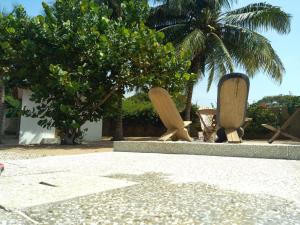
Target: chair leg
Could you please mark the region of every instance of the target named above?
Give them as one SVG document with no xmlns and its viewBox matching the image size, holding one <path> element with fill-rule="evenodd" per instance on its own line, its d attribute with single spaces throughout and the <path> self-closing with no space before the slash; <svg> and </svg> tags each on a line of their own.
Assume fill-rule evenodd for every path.
<svg viewBox="0 0 300 225">
<path fill-rule="evenodd" d="M 175 135 L 171 137 L 171 140 L 174 141 L 178 141 L 180 139 Z"/>
<path fill-rule="evenodd" d="M 178 130 L 176 134 L 176 138 L 177 137 L 180 139 L 185 140 L 190 142 L 194 141 L 193 140 L 190 136 L 186 128 L 181 128 L 183 129 Z"/>
<path fill-rule="evenodd" d="M 204 138 L 204 142 L 214 142 L 215 136 L 216 136 L 216 132 L 214 131 L 204 131 L 203 134 Z"/>
<path fill-rule="evenodd" d="M 178 129 L 168 129 L 170 130 L 166 130 L 168 131 L 162 135 L 159 139 L 161 141 L 166 141 L 167 140 L 173 136 L 177 133 Z"/>
<path fill-rule="evenodd" d="M 272 138 L 268 140 L 269 145 L 270 144 L 275 141 L 276 138 L 280 135 L 286 136 L 287 137 L 295 141 L 300 141 L 300 139 L 296 137 L 285 132 L 283 128 L 278 129 L 271 126 L 267 124 L 263 124 L 261 125 L 268 129 L 274 132 L 275 132 L 275 133 Z"/>
<path fill-rule="evenodd" d="M 268 140 L 269 145 L 270 144 L 273 143 L 276 138 L 281 134 L 281 130 L 279 129 L 278 129 L 271 139 Z"/>
<path fill-rule="evenodd" d="M 289 138 L 294 141 L 300 142 L 300 139 L 296 137 L 285 132 L 281 131 L 281 134 Z"/>
<path fill-rule="evenodd" d="M 237 130 L 233 129 L 225 129 L 225 132 L 227 137 L 228 143 L 241 143 L 241 140 L 238 134 Z"/>
</svg>

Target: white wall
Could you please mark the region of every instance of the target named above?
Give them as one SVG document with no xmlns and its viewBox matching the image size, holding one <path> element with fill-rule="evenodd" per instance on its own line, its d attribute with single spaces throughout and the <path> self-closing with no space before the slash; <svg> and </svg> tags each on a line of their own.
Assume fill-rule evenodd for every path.
<svg viewBox="0 0 300 225">
<path fill-rule="evenodd" d="M 98 122 L 86 122 L 82 127 L 82 129 L 88 128 L 88 130 L 83 138 L 84 141 L 99 141 L 101 139 L 102 135 L 102 120 Z"/>
<path fill-rule="evenodd" d="M 40 144 L 41 140 L 44 138 L 55 138 L 55 129 L 53 128 L 49 129 L 43 128 L 40 126 L 38 124 L 39 119 L 35 118 L 28 117 L 22 116 L 21 119 L 20 127 L 19 140 L 19 144 L 26 144 L 24 145 L 31 144 Z M 27 109 L 31 109 L 37 105 L 33 102 L 29 100 L 31 95 L 31 91 L 27 90 L 23 90 L 22 101 L 22 109 L 25 105 Z"/>
<path fill-rule="evenodd" d="M 22 116 L 21 118 L 20 131 L 19 140 L 19 144 L 40 144 L 41 140 L 44 138 L 55 138 L 55 130 L 54 128 L 50 129 L 43 128 L 38 125 L 38 119 L 29 117 Z M 101 139 L 102 135 L 102 120 L 98 122 L 89 122 L 85 123 L 82 127 L 82 129 L 88 128 L 88 130 L 85 134 L 84 138 L 82 139 L 85 141 L 98 141 Z M 22 101 L 22 109 L 25 105 L 27 109 L 31 109 L 37 105 L 33 102 L 29 100 L 31 95 L 31 91 L 25 90 L 23 90 Z"/>
</svg>

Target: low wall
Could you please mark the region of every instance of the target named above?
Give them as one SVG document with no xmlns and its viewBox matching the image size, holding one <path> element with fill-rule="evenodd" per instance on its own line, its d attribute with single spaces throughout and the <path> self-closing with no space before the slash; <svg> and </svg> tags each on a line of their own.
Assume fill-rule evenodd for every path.
<svg viewBox="0 0 300 225">
<path fill-rule="evenodd" d="M 300 145 L 284 144 L 270 144 L 250 142 L 245 142 L 241 144 L 228 144 L 197 142 L 198 141 L 190 142 L 179 141 L 175 142 L 167 141 L 168 142 L 156 141 L 115 141 L 114 144 L 114 151 L 119 152 L 127 152 L 150 153 L 173 154 L 183 154 L 200 155 L 217 156 L 234 157 L 257 158 L 280 159 L 296 160 L 300 160 Z"/>
</svg>

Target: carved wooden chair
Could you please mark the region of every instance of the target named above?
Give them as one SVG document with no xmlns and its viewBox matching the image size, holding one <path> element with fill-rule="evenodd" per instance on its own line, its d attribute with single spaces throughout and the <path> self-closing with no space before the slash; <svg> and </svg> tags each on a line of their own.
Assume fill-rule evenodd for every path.
<svg viewBox="0 0 300 225">
<path fill-rule="evenodd" d="M 245 120 L 247 105 L 249 89 L 249 79 L 246 75 L 238 73 L 233 73 L 223 76 L 220 80 L 218 87 L 217 116 L 217 124 L 218 128 L 223 128 L 225 131 L 227 139 L 229 143 L 241 143 L 242 140 L 241 137 L 243 134 L 238 135 L 238 130 L 241 131 L 241 127 L 245 124 Z"/>
<path fill-rule="evenodd" d="M 176 107 L 176 106 L 168 92 L 164 89 L 159 87 L 155 87 L 150 89 L 149 93 L 149 97 L 162 122 L 167 129 L 166 133 L 165 133 L 158 139 L 164 141 L 165 141 L 171 138 L 174 140 L 180 140 L 178 139 L 185 140 L 191 142 L 193 139 L 190 137 L 186 128 L 192 121 L 183 121 Z"/>
<path fill-rule="evenodd" d="M 280 128 L 276 128 L 270 125 L 266 124 L 262 124 L 264 127 L 274 132 L 276 132 L 275 133 L 272 138 L 268 140 L 268 143 L 272 144 L 271 143 L 277 138 L 281 135 L 282 135 L 296 141 L 300 142 L 300 108 L 298 108 L 285 122 Z"/>
</svg>

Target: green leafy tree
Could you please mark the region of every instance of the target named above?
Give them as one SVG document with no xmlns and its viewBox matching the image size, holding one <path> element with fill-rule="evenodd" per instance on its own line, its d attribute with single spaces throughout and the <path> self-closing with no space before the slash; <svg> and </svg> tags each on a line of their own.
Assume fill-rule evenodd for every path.
<svg viewBox="0 0 300 225">
<path fill-rule="evenodd" d="M 110 19 L 114 21 L 118 21 L 119 24 L 126 28 L 126 35 L 130 35 L 130 32 L 138 32 L 138 35 L 144 35 L 144 30 L 145 26 L 143 24 L 149 14 L 150 9 L 147 0 L 98 0 L 97 3 L 100 4 L 106 4 L 111 11 L 111 15 Z M 122 110 L 122 100 L 124 97 L 125 87 L 122 87 L 118 93 L 117 100 L 115 107 L 117 114 L 115 114 L 115 127 L 114 140 L 123 140 L 123 130 L 122 117 L 123 119 Z M 119 54 L 117 55 L 124 54 L 124 55 L 128 54 L 128 49 L 124 46 L 118 46 L 129 42 L 125 40 L 120 42 L 118 36 L 114 45 L 118 49 L 125 50 L 117 53 Z M 133 51 L 141 51 L 141 55 L 147 48 L 146 52 L 152 52 L 152 47 L 156 48 L 156 44 L 152 45 L 153 43 L 149 45 L 149 44 L 141 42 L 141 49 L 136 49 Z M 114 69 L 114 73 L 118 74 L 122 69 L 125 62 L 120 62 L 118 65 L 116 62 Z M 143 38 L 149 37 L 151 42 L 152 37 L 151 34 L 146 34 Z M 172 48 L 174 48 L 169 44 L 167 45 Z M 166 65 L 169 63 L 165 60 Z M 130 39 L 134 39 L 134 37 L 130 37 Z M 162 34 L 159 35 L 163 38 Z M 141 87 L 140 85 L 135 87 Z M 140 56 L 143 57 L 148 57 L 146 56 Z"/>
<path fill-rule="evenodd" d="M 39 105 L 32 110 L 24 109 L 26 115 L 39 118 L 39 125 L 46 127 L 56 127 L 59 131 L 64 144 L 74 144 L 82 134 L 81 126 L 87 121 L 98 121 L 107 113 L 111 111 L 118 95 L 116 93 L 138 86 L 145 89 L 155 85 L 167 86 L 171 89 L 179 89 L 185 81 L 191 77 L 186 72 L 190 62 L 181 55 L 177 55 L 174 48 L 171 44 L 162 44 L 164 35 L 148 28 L 141 23 L 137 23 L 131 27 L 126 27 L 122 21 L 115 21 L 110 19 L 110 10 L 104 5 L 100 6 L 89 0 L 57 0 L 51 7 L 43 2 L 44 16 L 29 18 L 22 7 L 15 8 L 13 12 L 7 16 L 1 16 L 0 37 L 0 59 L 1 71 L 8 86 L 15 86 L 32 90 L 32 100 Z"/>
<path fill-rule="evenodd" d="M 1 144 L 3 140 L 3 136 L 5 134 L 1 131 L 3 131 L 4 122 L 5 112 L 5 89 L 3 77 L 3 73 L 0 72 L 0 144 Z M 1 19 L 4 15 L 3 11 L 1 14 L 0 12 L 0 26 L 3 26 L 4 23 L 3 22 Z M 3 56 L 0 51 L 0 58 L 3 58 Z"/>
<path fill-rule="evenodd" d="M 110 19 L 116 21 L 126 27 L 128 35 L 132 31 L 136 31 L 140 24 L 143 24 L 147 17 L 149 13 L 149 6 L 146 0 L 96 0 L 95 3 L 102 5 L 107 5 L 111 13 Z M 115 106 L 115 110 L 117 113 L 115 117 L 115 130 L 113 140 L 124 140 L 123 133 L 123 119 L 122 110 L 123 106 L 122 105 L 124 94 L 124 87 L 117 92 L 117 101 Z M 122 70 L 121 68 L 124 64 L 118 64 L 114 70 L 116 74 L 118 71 Z M 119 49 L 119 42 L 117 38 L 116 47 L 117 45 Z M 123 50 L 127 51 L 126 49 Z"/>
<path fill-rule="evenodd" d="M 0 81 L 0 144 L 2 143 L 3 135 L 3 131 L 2 133 L 3 128 L 5 112 L 5 108 L 4 93 L 5 89 L 2 81 Z"/>
<path fill-rule="evenodd" d="M 234 65 L 241 66 L 250 77 L 255 75 L 258 71 L 262 71 L 277 81 L 281 82 L 285 69 L 280 59 L 271 45 L 269 40 L 258 33 L 261 31 L 274 30 L 281 34 L 287 34 L 290 30 L 290 15 L 281 10 L 281 8 L 265 3 L 254 3 L 238 9 L 230 10 L 232 4 L 235 0 L 163 0 L 155 2 L 163 3 L 152 9 L 151 15 L 148 21 L 149 25 L 165 33 L 168 40 L 176 44 L 181 51 L 190 51 L 192 63 L 191 66 L 191 72 L 198 74 L 198 79 L 203 78 L 207 73 L 208 79 L 208 90 L 213 81 L 223 75 L 234 70 Z M 187 82 L 186 120 L 190 120 L 190 112 L 194 81 Z"/>
</svg>

